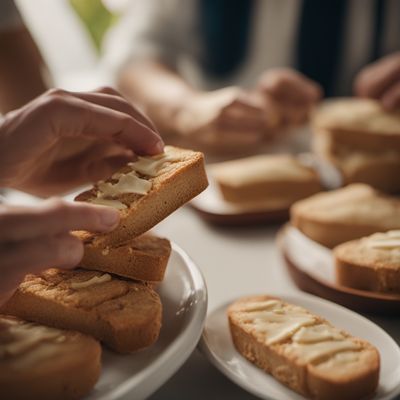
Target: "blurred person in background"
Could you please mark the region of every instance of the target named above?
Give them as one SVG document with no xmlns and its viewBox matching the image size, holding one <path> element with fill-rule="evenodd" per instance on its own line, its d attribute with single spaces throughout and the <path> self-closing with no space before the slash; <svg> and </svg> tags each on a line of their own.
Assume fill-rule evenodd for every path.
<svg viewBox="0 0 400 400">
<path fill-rule="evenodd" d="M 24 23 L 13 0 L 0 0 L 0 114 L 5 113 L 16 108 L 20 107 L 45 91 L 49 86 L 49 75 L 45 64 L 39 50 Z"/>
<path fill-rule="evenodd" d="M 306 120 L 311 109 L 322 96 L 349 95 L 355 86 L 355 94 L 380 99 L 385 107 L 392 108 L 400 104 L 400 54 L 394 53 L 400 49 L 400 2 L 393 0 L 335 0 L 324 2 L 316 0 L 130 0 L 124 17 L 110 34 L 105 44 L 106 62 L 116 73 L 117 81 L 122 91 L 151 117 L 161 132 L 171 139 L 188 139 L 193 146 L 238 152 L 257 149 L 264 143 L 270 141 L 284 128 L 301 124 Z"/>
</svg>

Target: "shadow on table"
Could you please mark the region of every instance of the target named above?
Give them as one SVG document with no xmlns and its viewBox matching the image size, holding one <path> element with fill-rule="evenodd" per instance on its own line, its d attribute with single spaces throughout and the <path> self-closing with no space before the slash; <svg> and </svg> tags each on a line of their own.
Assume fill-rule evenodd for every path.
<svg viewBox="0 0 400 400">
<path fill-rule="evenodd" d="M 186 362 L 174 376 L 152 396 L 148 400 L 165 400 L 169 399 L 178 400 L 205 400 L 222 400 L 226 399 L 233 400 L 256 400 L 256 397 L 243 390 L 229 380 L 205 359 L 197 349 Z"/>
</svg>

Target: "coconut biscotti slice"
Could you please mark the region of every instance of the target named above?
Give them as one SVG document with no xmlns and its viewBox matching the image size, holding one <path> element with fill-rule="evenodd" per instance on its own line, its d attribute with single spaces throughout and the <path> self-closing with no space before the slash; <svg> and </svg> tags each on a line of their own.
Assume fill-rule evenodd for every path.
<svg viewBox="0 0 400 400">
<path fill-rule="evenodd" d="M 270 374 L 283 384 L 309 398 L 321 400 L 350 400 L 366 398 L 374 393 L 378 385 L 380 365 L 380 358 L 377 349 L 366 341 L 352 336 L 334 327 L 324 319 L 303 308 L 269 296 L 256 296 L 239 299 L 228 308 L 228 318 L 233 342 L 237 350 L 247 359 Z"/>
<path fill-rule="evenodd" d="M 378 233 L 356 240 L 347 242 L 335 247 L 333 251 L 335 259 L 337 280 L 339 284 L 353 288 L 378 292 L 383 292 L 400 294 L 400 230 Z"/>
<path fill-rule="evenodd" d="M 86 269 L 101 271 L 140 281 L 155 282 L 162 282 L 171 252 L 171 245 L 169 240 L 148 234 L 142 235 L 127 242 L 116 245 L 104 245 L 96 239 L 97 237 L 83 231 L 73 233 L 84 242 L 84 254 L 79 266 Z"/>
<path fill-rule="evenodd" d="M 117 352 L 124 353 L 132 352 L 149 346 L 157 340 L 161 326 L 162 306 L 158 294 L 144 284 L 126 280 L 100 272 L 80 270 L 67 270 L 49 269 L 39 275 L 28 275 L 7 303 L 0 308 L 0 312 L 16 316 L 23 319 L 63 329 L 69 329 L 88 334 L 101 341 Z"/>
<path fill-rule="evenodd" d="M 94 338 L 77 332 L 56 329 L 21 320 L 10 316 L 0 315 L 0 398 L 18 400 L 32 399 L 49 400 L 57 399 L 64 400 L 75 400 L 87 395 L 91 390 L 99 378 L 101 367 L 101 346 Z"/>
<path fill-rule="evenodd" d="M 146 232 L 178 208 L 183 205 L 201 192 L 207 187 L 208 183 L 204 165 L 204 157 L 202 153 L 170 146 L 166 146 L 163 154 L 151 157 L 141 157 L 135 162 L 130 163 L 115 174 L 109 180 L 98 182 L 92 189 L 77 196 L 75 200 L 90 202 L 96 204 L 107 205 L 119 209 L 121 217 L 119 226 L 111 233 L 97 237 L 98 242 L 105 244 L 117 244 L 125 242 Z"/>
</svg>

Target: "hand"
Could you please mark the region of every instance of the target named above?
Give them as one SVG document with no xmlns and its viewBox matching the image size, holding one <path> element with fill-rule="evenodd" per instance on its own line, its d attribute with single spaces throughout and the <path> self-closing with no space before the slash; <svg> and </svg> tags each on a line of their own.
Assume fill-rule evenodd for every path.
<svg viewBox="0 0 400 400">
<path fill-rule="evenodd" d="M 115 228 L 119 220 L 119 213 L 114 209 L 77 202 L 69 203 L 56 199 L 52 199 L 43 202 L 40 206 L 32 207 L 20 207 L 4 205 L 0 205 L 0 304 L 5 301 L 28 273 L 38 273 L 48 267 L 71 268 L 77 265 L 83 256 L 83 245 L 81 241 L 70 234 L 70 230 L 84 230 L 106 232 Z"/>
<path fill-rule="evenodd" d="M 354 90 L 357 96 L 372 98 L 379 100 L 384 108 L 389 111 L 393 110 L 400 107 L 400 52 L 398 52 L 385 57 L 384 57 L 362 69 L 355 79 Z"/>
<path fill-rule="evenodd" d="M 93 92 L 83 93 L 73 93 L 60 90 L 51 90 L 19 109 L 7 114 L 0 125 L 0 187 L 10 187 L 23 190 L 37 195 L 46 196 L 66 191 L 81 184 L 105 178 L 132 158 L 134 154 L 156 154 L 163 151 L 163 143 L 152 123 L 114 90 L 105 88 Z"/>
<path fill-rule="evenodd" d="M 322 88 L 315 82 L 309 79 L 303 75 L 293 70 L 281 68 L 267 70 L 261 77 L 257 86 L 257 90 L 264 95 L 271 108 L 275 108 L 275 112 L 278 116 L 280 128 L 287 126 L 297 126 L 306 122 L 312 109 L 322 96 Z"/>
<path fill-rule="evenodd" d="M 190 139 L 197 144 L 211 150 L 227 152 L 246 151 L 255 147 L 267 137 L 273 134 L 273 124 L 269 124 L 265 114 L 263 99 L 236 87 L 229 87 L 215 91 L 196 93 L 188 96 L 178 109 L 175 119 L 175 130 L 182 136 Z"/>
</svg>

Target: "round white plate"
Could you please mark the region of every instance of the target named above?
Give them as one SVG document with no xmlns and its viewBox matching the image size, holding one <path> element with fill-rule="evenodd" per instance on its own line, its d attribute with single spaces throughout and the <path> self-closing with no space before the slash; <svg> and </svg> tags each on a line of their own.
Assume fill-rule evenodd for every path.
<svg viewBox="0 0 400 400">
<path fill-rule="evenodd" d="M 87 399 L 89 400 L 144 399 L 153 393 L 175 373 L 191 354 L 199 341 L 205 320 L 207 308 L 207 291 L 205 282 L 198 268 L 182 249 L 172 242 L 172 251 L 164 280 L 157 289 L 163 305 L 163 321 L 159 339 L 156 344 L 145 350 L 129 355 L 120 355 L 104 348 L 102 362 L 102 373 L 100 379 Z"/>
<path fill-rule="evenodd" d="M 231 338 L 226 311 L 229 304 L 224 304 L 211 313 L 207 318 L 204 331 L 200 343 L 200 349 L 213 364 L 232 381 L 251 393 L 264 399 L 279 400 L 299 400 L 305 398 L 282 385 L 272 377 L 248 361 L 236 351 Z M 381 370 L 379 388 L 373 400 L 384 400 L 395 399 L 400 392 L 400 349 L 393 339 L 382 329 L 367 319 L 345 308 L 314 296 L 300 293 L 295 293 L 290 295 L 273 294 L 286 301 L 302 306 L 319 315 L 323 316 L 337 327 L 341 328 L 354 335 L 367 340 L 378 348 L 381 358 Z"/>
</svg>

